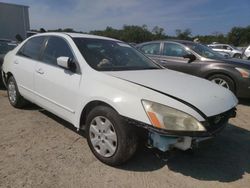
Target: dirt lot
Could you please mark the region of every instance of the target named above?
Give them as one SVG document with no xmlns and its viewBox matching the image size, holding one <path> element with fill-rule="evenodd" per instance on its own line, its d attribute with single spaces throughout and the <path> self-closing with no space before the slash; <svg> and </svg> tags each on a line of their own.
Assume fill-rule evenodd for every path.
<svg viewBox="0 0 250 188">
<path fill-rule="evenodd" d="M 238 106 L 238 114 L 237 118 L 231 120 L 230 124 L 222 134 L 196 151 L 192 154 L 181 152 L 175 152 L 168 161 L 164 161 L 156 157 L 152 151 L 142 147 L 130 162 L 118 168 L 113 168 L 105 165 L 96 160 L 89 150 L 86 140 L 72 128 L 69 124 L 47 112 L 37 107 L 32 106 L 25 110 L 18 110 L 11 107 L 8 102 L 6 92 L 0 89 L 0 187 L 112 187 L 158 187 L 246 187 L 250 187 L 250 101 L 245 101 Z"/>
</svg>

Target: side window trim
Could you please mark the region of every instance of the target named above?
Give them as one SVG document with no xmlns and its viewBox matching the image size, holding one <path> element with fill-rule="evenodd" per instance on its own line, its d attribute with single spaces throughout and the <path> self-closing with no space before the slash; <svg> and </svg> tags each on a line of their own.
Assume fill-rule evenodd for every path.
<svg viewBox="0 0 250 188">
<path fill-rule="evenodd" d="M 49 36 L 46 36 L 43 42 L 42 47 L 40 51 L 39 59 L 39 63 L 40 62 L 44 63 L 42 61 L 42 57 L 48 42 Z"/>
</svg>

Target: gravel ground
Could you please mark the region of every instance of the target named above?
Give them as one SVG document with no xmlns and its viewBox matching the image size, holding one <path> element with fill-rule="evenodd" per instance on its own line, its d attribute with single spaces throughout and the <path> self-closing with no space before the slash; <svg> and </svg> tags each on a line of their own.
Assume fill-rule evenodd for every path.
<svg viewBox="0 0 250 188">
<path fill-rule="evenodd" d="M 237 118 L 231 120 L 229 126 L 217 137 L 208 143 L 204 144 L 193 153 L 176 151 L 170 156 L 168 161 L 160 160 L 151 150 L 141 147 L 133 159 L 123 166 L 115 168 L 105 165 L 95 159 L 87 145 L 86 139 L 82 135 L 77 133 L 71 125 L 38 107 L 32 106 L 24 110 L 15 109 L 10 106 L 7 99 L 6 91 L 0 89 L 0 187 L 105 187 L 120 187 L 124 188 L 129 187 L 181 187 L 246 187 L 250 187 L 250 101 L 244 101 L 238 107 L 238 113 Z"/>
</svg>

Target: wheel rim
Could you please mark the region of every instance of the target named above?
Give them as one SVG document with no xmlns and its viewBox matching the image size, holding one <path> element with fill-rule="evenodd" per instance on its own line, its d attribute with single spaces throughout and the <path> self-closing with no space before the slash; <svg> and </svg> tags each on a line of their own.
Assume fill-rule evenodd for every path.
<svg viewBox="0 0 250 188">
<path fill-rule="evenodd" d="M 229 84 L 223 79 L 219 78 L 215 78 L 211 80 L 213 82 L 225 88 L 230 89 Z"/>
<path fill-rule="evenodd" d="M 16 87 L 14 82 L 12 81 L 10 81 L 8 85 L 8 89 L 9 99 L 13 105 L 16 101 Z"/>
<path fill-rule="evenodd" d="M 96 152 L 100 154 L 101 156 L 106 157 L 111 157 L 116 152 L 117 148 L 117 136 L 113 125 L 110 121 L 110 120 L 105 117 L 101 116 L 96 116 L 91 122 L 89 133 L 91 143 Z"/>
</svg>

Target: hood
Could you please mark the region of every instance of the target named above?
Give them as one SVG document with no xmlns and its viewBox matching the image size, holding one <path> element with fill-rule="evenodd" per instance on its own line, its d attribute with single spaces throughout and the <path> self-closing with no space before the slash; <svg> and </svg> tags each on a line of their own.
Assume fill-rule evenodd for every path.
<svg viewBox="0 0 250 188">
<path fill-rule="evenodd" d="M 216 115 L 222 113 L 231 109 L 237 105 L 238 101 L 232 92 L 224 88 L 204 79 L 178 72 L 166 69 L 162 69 L 158 70 L 122 71 L 108 72 L 105 73 L 114 77 L 132 82 L 148 88 L 151 88 L 157 92 L 158 91 L 182 100 L 196 107 L 208 117 Z"/>
<path fill-rule="evenodd" d="M 234 58 L 230 58 L 226 59 L 223 59 L 222 61 L 235 67 L 239 67 L 246 68 L 250 69 L 250 61 L 240 59 Z"/>
</svg>

